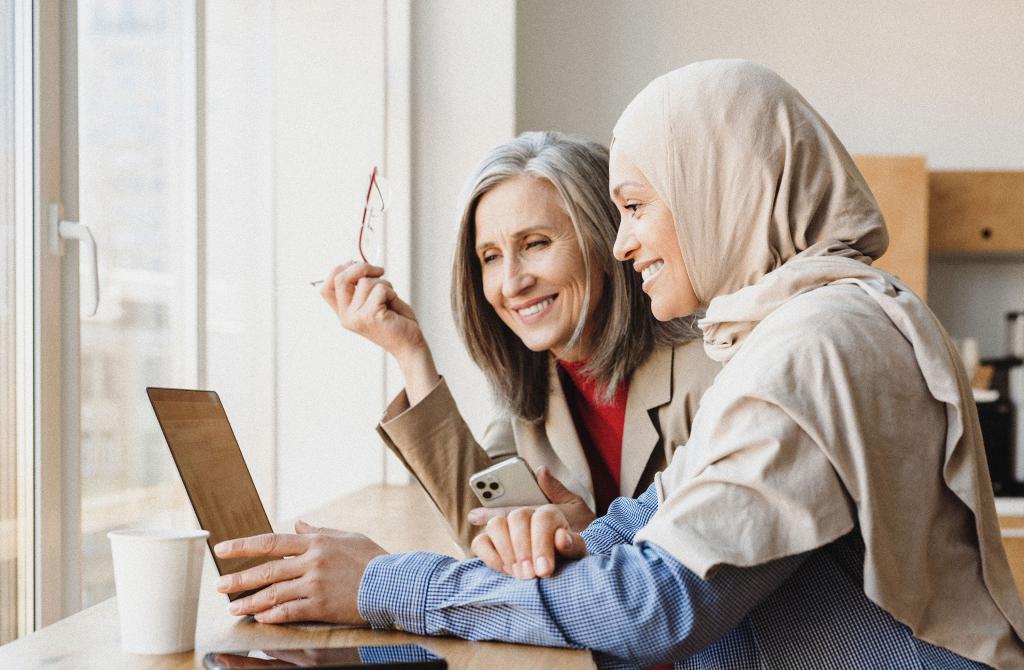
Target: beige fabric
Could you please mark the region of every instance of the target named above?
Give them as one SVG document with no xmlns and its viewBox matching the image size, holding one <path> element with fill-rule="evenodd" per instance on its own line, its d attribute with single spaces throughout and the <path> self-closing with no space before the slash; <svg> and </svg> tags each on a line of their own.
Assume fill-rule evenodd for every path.
<svg viewBox="0 0 1024 670">
<path fill-rule="evenodd" d="M 887 238 L 879 211 L 862 177 L 827 125 L 798 93 L 770 70 L 742 61 L 711 61 L 684 67 L 653 82 L 632 102 L 615 128 L 615 141 L 635 161 L 673 212 L 683 255 L 698 298 L 709 307 L 701 325 L 709 355 L 728 364 L 702 401 L 690 441 L 658 480 L 663 506 L 636 538 L 656 542 L 703 577 L 720 564 L 752 565 L 819 547 L 858 527 L 866 544 L 864 586 L 867 596 L 927 641 L 998 668 L 1024 668 L 1024 615 L 1001 543 L 976 412 L 963 369 L 935 316 L 899 280 L 867 265 L 884 252 Z"/>
<path fill-rule="evenodd" d="M 463 420 L 443 379 L 426 398 L 410 408 L 404 391 L 391 402 L 377 430 L 385 442 L 418 479 L 448 523 L 456 541 L 466 552 L 478 529 L 465 521 L 467 512 L 480 504 L 467 485 L 470 475 L 507 456 L 519 454 L 534 468 L 547 464 L 553 474 L 594 508 L 594 495 L 589 469 L 557 373 L 556 364 L 552 362 L 549 408 L 542 423 L 501 417 L 490 423 L 479 445 Z M 686 442 L 699 399 L 721 367 L 706 356 L 699 340 L 671 347 L 657 347 L 650 357 L 635 371 L 630 382 L 625 419 L 620 493 L 635 497 L 650 485 L 655 473 L 666 466 L 676 445 Z"/>
</svg>

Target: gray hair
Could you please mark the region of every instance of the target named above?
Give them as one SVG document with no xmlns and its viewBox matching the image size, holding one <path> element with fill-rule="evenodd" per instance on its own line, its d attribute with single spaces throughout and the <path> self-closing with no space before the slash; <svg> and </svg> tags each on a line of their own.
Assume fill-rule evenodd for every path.
<svg viewBox="0 0 1024 670">
<path fill-rule="evenodd" d="M 672 344 L 693 339 L 698 335 L 691 319 L 657 322 L 635 275 L 625 264 L 615 261 L 612 251 L 620 217 L 608 194 L 608 150 L 600 144 L 556 132 L 528 132 L 492 150 L 480 163 L 465 192 L 452 269 L 452 309 L 458 331 L 475 363 L 482 369 L 497 399 L 514 415 L 527 420 L 539 420 L 546 414 L 549 391 L 549 352 L 532 352 L 500 319 L 484 296 L 481 264 L 475 252 L 475 211 L 482 196 L 506 180 L 523 174 L 545 179 L 555 187 L 572 223 L 583 257 L 587 279 L 583 308 L 567 348 L 578 345 L 586 330 L 591 296 L 591 268 L 597 265 L 606 284 L 601 299 L 593 313 L 592 325 L 603 329 L 600 337 L 588 336 L 595 344 L 584 370 L 603 390 L 603 399 L 610 401 L 618 388 L 651 353 L 656 343 Z"/>
</svg>

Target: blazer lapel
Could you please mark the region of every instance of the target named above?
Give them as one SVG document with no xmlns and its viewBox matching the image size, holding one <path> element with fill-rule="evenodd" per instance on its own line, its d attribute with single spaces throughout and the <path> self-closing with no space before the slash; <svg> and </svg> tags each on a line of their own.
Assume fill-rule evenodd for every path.
<svg viewBox="0 0 1024 670">
<path fill-rule="evenodd" d="M 549 399 L 545 423 L 545 432 L 553 450 L 577 484 L 573 489 L 587 492 L 583 496 L 592 510 L 596 506 L 589 466 L 558 375 L 557 362 L 552 358 L 549 370 Z"/>
<path fill-rule="evenodd" d="M 632 497 L 654 450 L 661 447 L 661 436 L 651 416 L 651 411 L 670 402 L 672 398 L 672 376 L 674 348 L 670 346 L 657 346 L 651 356 L 634 371 L 629 383 L 623 437 L 620 482 L 620 495 Z"/>
</svg>

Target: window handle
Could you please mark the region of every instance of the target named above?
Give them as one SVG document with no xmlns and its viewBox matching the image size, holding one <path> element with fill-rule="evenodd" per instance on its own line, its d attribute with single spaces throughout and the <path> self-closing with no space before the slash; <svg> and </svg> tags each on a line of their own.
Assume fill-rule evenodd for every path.
<svg viewBox="0 0 1024 670">
<path fill-rule="evenodd" d="M 61 206 L 57 203 L 49 203 L 48 214 L 50 252 L 55 255 L 63 255 L 63 240 L 76 240 L 79 244 L 81 256 L 80 263 L 86 270 L 87 277 L 84 287 L 84 311 L 86 316 L 93 316 L 97 313 L 99 302 L 98 254 L 96 242 L 91 230 L 86 224 L 62 220 Z"/>
</svg>

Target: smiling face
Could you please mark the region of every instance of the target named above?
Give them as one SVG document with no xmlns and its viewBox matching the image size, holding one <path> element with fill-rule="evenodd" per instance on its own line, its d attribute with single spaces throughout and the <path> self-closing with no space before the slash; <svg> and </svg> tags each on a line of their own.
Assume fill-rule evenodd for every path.
<svg viewBox="0 0 1024 670">
<path fill-rule="evenodd" d="M 691 315 L 700 305 L 694 292 L 679 245 L 674 218 L 671 211 L 642 173 L 618 144 L 614 144 L 610 155 L 610 184 L 612 198 L 622 217 L 614 247 L 614 256 L 621 261 L 632 261 L 634 268 L 640 275 L 643 290 L 651 299 L 652 314 L 660 321 Z"/>
<path fill-rule="evenodd" d="M 501 182 L 481 197 L 475 211 L 476 254 L 481 266 L 484 297 L 501 319 L 531 351 L 550 351 L 563 360 L 574 361 L 586 358 L 590 349 L 586 329 L 580 344 L 566 351 L 584 308 L 587 280 L 584 260 L 571 219 L 564 209 L 555 187 L 545 179 L 522 175 Z M 586 315 L 589 324 L 602 295 L 603 277 L 592 262 L 590 306 Z"/>
</svg>

